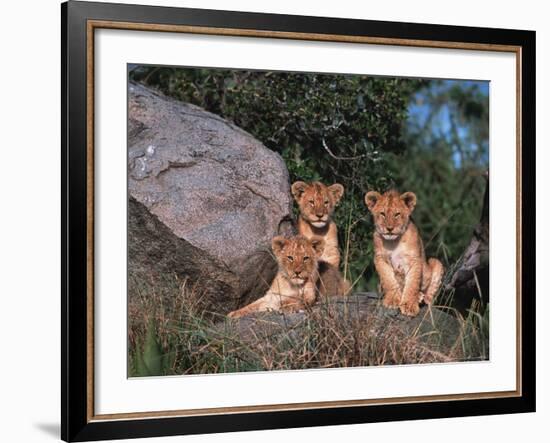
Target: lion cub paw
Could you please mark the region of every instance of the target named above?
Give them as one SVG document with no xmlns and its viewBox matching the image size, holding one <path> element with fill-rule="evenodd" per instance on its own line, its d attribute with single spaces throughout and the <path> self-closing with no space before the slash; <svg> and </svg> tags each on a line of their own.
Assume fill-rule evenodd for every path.
<svg viewBox="0 0 550 443">
<path fill-rule="evenodd" d="M 240 318 L 246 315 L 246 313 L 241 310 L 236 310 L 227 314 L 227 317 L 230 318 Z"/>
<path fill-rule="evenodd" d="M 433 295 L 429 294 L 425 293 L 427 294 L 421 292 L 420 295 L 420 301 L 425 303 L 427 305 L 431 305 L 433 302 Z"/>
<path fill-rule="evenodd" d="M 400 295 L 399 291 L 390 291 L 385 294 L 385 295 L 383 299 L 383 306 L 389 309 L 394 309 L 399 308 L 401 299 L 401 295 Z"/>
<path fill-rule="evenodd" d="M 402 314 L 408 316 L 412 317 L 416 316 L 419 312 L 420 309 L 419 304 L 416 300 L 412 300 L 414 301 L 406 302 L 400 305 L 400 310 Z"/>
</svg>

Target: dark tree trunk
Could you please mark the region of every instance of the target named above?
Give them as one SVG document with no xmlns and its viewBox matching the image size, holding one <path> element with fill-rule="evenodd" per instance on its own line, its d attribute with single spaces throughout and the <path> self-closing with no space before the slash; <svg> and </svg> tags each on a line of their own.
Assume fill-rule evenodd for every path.
<svg viewBox="0 0 550 443">
<path fill-rule="evenodd" d="M 486 186 L 483 205 L 480 220 L 476 226 L 469 244 L 456 268 L 452 274 L 448 283 L 446 289 L 455 291 L 454 298 L 454 303 L 458 308 L 469 309 L 473 300 L 478 300 L 485 306 L 489 301 L 489 188 L 488 171 L 486 174 Z"/>
</svg>

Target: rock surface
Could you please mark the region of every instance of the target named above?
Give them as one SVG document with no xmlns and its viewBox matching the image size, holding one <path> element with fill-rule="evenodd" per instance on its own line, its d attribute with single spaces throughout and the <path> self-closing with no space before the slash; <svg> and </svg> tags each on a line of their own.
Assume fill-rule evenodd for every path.
<svg viewBox="0 0 550 443">
<path fill-rule="evenodd" d="M 277 269 L 269 254 L 260 251 L 268 251 L 272 237 L 290 229 L 291 203 L 288 172 L 281 157 L 261 144 L 249 134 L 227 121 L 198 107 L 173 100 L 143 86 L 131 82 L 129 86 L 128 119 L 128 147 L 129 227 L 130 273 L 135 268 L 146 271 L 145 262 L 158 273 L 167 272 L 191 279 L 207 292 L 218 291 L 218 298 L 236 299 L 257 298 L 265 289 Z M 157 226 L 153 232 L 138 225 L 145 221 Z M 173 245 L 163 253 L 159 245 Z M 231 301 L 223 310 L 230 310 L 235 305 Z M 218 282 L 211 287 L 211 277 Z"/>
<path fill-rule="evenodd" d="M 378 293 L 356 293 L 348 297 L 342 298 L 331 298 L 326 303 L 320 302 L 313 306 L 312 314 L 330 316 L 343 330 L 356 328 L 358 324 L 363 325 L 368 325 L 369 335 L 376 337 L 381 340 L 386 334 L 395 337 L 414 337 L 420 346 L 425 346 L 425 351 L 433 353 L 443 361 L 447 361 L 449 352 L 457 345 L 461 336 L 461 326 L 456 317 L 436 308 L 422 307 L 418 315 L 412 318 L 401 315 L 398 310 L 389 310 L 383 307 Z M 241 318 L 228 324 L 238 333 L 241 340 L 255 342 L 261 337 L 268 337 L 273 340 L 291 333 L 295 339 L 299 334 L 308 334 L 308 313 L 303 312 L 282 315 L 278 313 L 259 313 Z M 227 333 L 228 323 L 222 326 Z"/>
</svg>

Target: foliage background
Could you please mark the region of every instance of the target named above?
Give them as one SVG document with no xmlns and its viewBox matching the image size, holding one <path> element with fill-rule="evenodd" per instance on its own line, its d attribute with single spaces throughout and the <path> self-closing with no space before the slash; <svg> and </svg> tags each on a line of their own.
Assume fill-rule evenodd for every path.
<svg viewBox="0 0 550 443">
<path fill-rule="evenodd" d="M 423 236 L 428 256 L 438 256 L 447 266 L 456 262 L 470 240 L 472 229 L 479 219 L 485 186 L 484 174 L 489 163 L 489 87 L 487 82 L 396 78 L 354 75 L 275 72 L 142 66 L 130 66 L 130 79 L 142 82 L 178 99 L 198 105 L 233 122 L 282 155 L 290 172 L 291 180 L 319 180 L 328 184 L 338 182 L 346 187 L 345 197 L 335 213 L 344 259 L 344 272 L 355 284 L 356 290 L 371 290 L 376 288 L 377 281 L 372 262 L 372 224 L 363 201 L 364 192 L 373 189 L 382 191 L 392 187 L 416 192 L 418 200 L 414 218 Z"/>
</svg>

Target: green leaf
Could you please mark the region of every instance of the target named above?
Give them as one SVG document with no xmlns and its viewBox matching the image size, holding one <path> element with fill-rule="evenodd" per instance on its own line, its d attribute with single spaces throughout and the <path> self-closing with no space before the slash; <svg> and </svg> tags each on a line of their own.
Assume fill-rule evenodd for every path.
<svg viewBox="0 0 550 443">
<path fill-rule="evenodd" d="M 162 375 L 162 353 L 156 337 L 156 329 L 154 319 L 151 319 L 148 326 L 143 353 L 143 362 L 149 376 L 158 375 Z"/>
<path fill-rule="evenodd" d="M 136 348 L 133 360 L 134 373 L 130 375 L 137 377 L 143 377 L 151 375 L 147 367 L 144 362 L 141 341 L 138 339 L 136 342 Z"/>
</svg>

